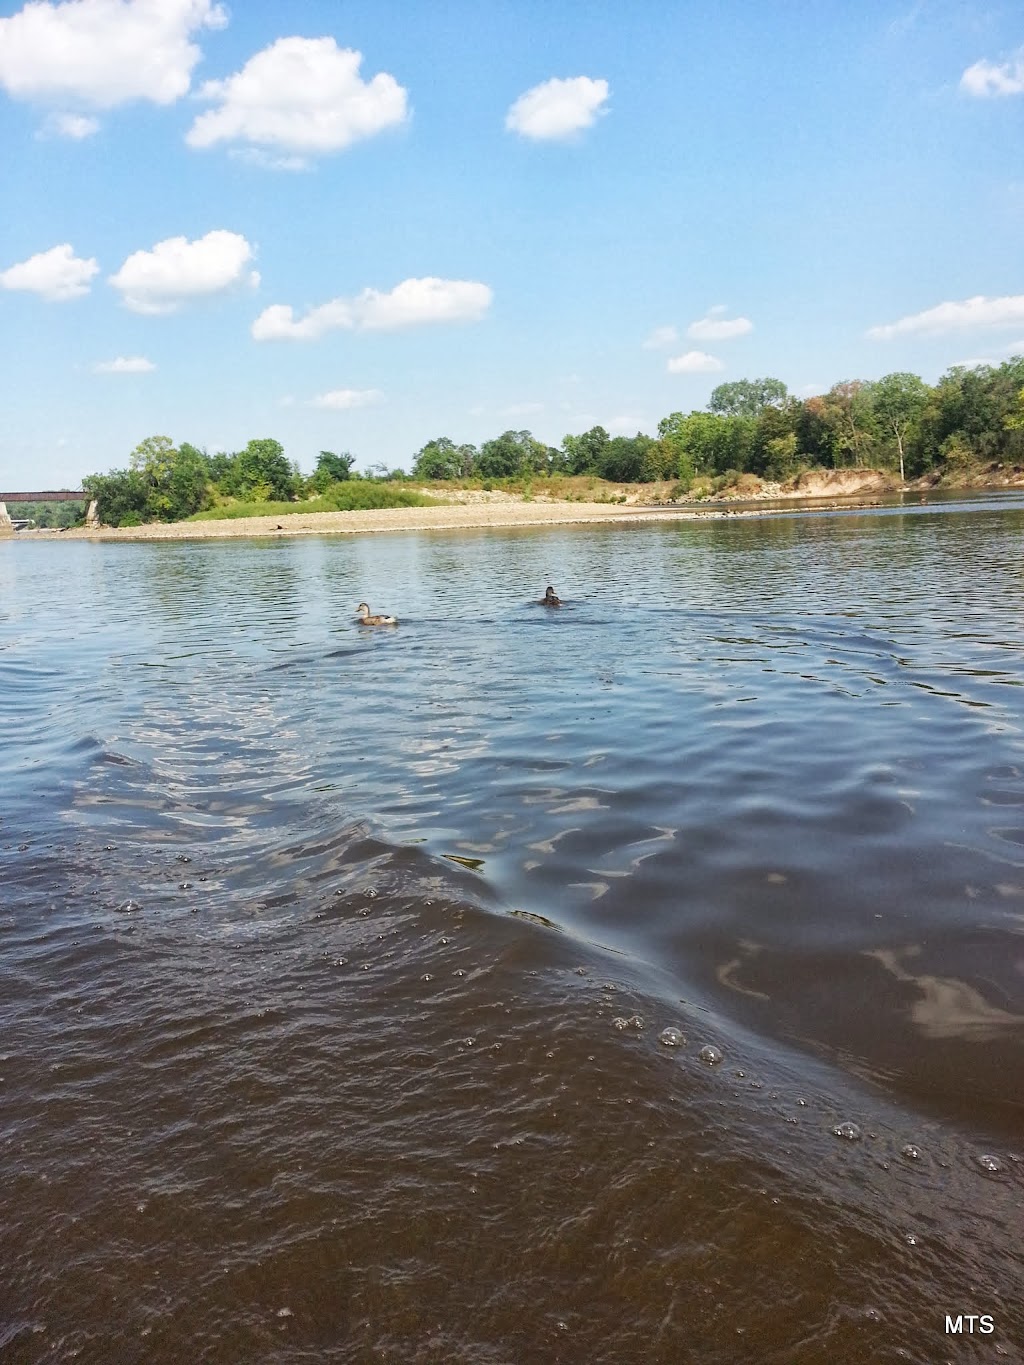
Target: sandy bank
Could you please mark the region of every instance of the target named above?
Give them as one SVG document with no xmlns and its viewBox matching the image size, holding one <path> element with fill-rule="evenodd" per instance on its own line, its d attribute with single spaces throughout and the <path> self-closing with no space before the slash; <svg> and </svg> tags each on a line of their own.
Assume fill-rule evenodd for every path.
<svg viewBox="0 0 1024 1365">
<path fill-rule="evenodd" d="M 306 534 L 337 534 L 376 533 L 415 530 L 444 530 L 498 527 L 521 527 L 664 518 L 688 518 L 725 515 L 721 510 L 674 509 L 639 511 L 634 507 L 596 503 L 517 502 L 510 499 L 499 503 L 452 504 L 440 506 L 300 514 L 177 523 L 156 523 L 138 527 L 90 529 L 80 528 L 63 533 L 60 539 L 123 540 L 180 540 L 266 536 L 285 537 Z"/>
</svg>

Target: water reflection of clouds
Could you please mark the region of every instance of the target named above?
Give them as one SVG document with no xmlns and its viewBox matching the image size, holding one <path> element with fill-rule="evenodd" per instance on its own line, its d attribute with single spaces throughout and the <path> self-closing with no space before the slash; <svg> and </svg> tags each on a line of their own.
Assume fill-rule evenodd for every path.
<svg viewBox="0 0 1024 1365">
<path fill-rule="evenodd" d="M 909 971 L 905 963 L 921 952 L 920 946 L 914 946 L 898 951 L 875 949 L 866 954 L 876 960 L 899 981 L 912 984 L 920 993 L 920 998 L 910 1006 L 910 1018 L 921 1034 L 930 1039 L 965 1039 L 976 1042 L 991 1039 L 1007 1033 L 1024 1033 L 1024 1015 L 1010 1012 L 990 1003 L 979 990 L 959 979 Z"/>
</svg>

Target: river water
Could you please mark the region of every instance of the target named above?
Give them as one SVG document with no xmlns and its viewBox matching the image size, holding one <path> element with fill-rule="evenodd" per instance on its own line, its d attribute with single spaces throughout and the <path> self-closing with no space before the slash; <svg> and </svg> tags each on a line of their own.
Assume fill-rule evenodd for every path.
<svg viewBox="0 0 1024 1365">
<path fill-rule="evenodd" d="M 1024 499 L 1008 497 L 939 506 L 682 523 L 180 544 L 0 543 L 0 1356 L 4 1361 L 179 1362 L 929 1362 L 1024 1359 Z M 400 615 L 397 629 L 363 629 L 352 619 L 359 600 Z M 549 581 L 566 602 L 557 612 L 534 605 Z"/>
</svg>

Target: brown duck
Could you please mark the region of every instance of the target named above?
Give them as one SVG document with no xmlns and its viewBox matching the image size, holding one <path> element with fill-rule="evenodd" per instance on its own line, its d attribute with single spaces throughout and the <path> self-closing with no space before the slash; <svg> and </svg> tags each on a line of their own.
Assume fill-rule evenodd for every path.
<svg viewBox="0 0 1024 1365">
<path fill-rule="evenodd" d="M 370 614 L 368 604 L 360 603 L 357 608 L 357 616 L 361 624 L 367 626 L 398 625 L 397 617 L 384 614 Z"/>
</svg>

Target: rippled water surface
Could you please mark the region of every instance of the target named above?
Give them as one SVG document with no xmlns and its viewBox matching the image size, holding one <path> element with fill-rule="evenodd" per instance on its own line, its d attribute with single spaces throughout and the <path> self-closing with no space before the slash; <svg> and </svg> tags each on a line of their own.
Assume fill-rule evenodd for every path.
<svg viewBox="0 0 1024 1365">
<path fill-rule="evenodd" d="M 0 543 L 0 721 L 0 1359 L 22 1362 L 858 1362 L 1023 1359 L 1024 1240 L 1024 502 L 1006 499 L 936 508 L 564 529 L 180 544 Z M 397 629 L 361 629 L 352 618 L 360 599 L 402 618 Z M 566 602 L 557 612 L 532 603 L 550 581 Z M 946 1314 L 984 1318 L 947 1334 Z"/>
</svg>

